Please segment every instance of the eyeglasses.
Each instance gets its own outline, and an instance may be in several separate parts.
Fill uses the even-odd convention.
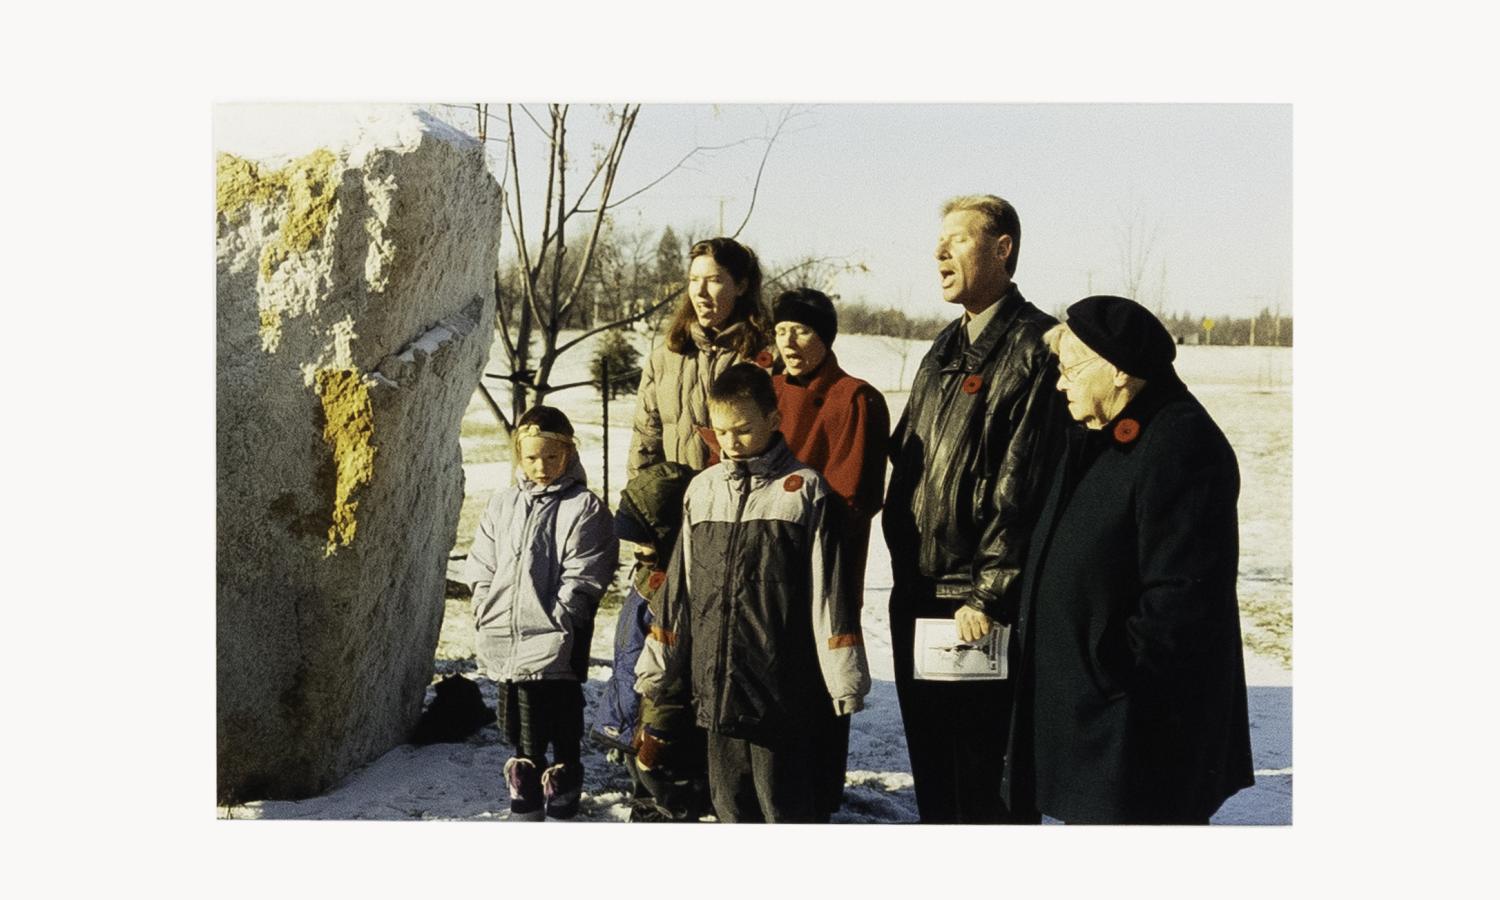
[[[1102,359],[1102,356],[1094,355],[1080,362],[1076,363],[1071,366],[1063,367],[1059,362],[1059,370],[1061,380],[1071,383],[1073,382],[1075,374],[1091,363]]]

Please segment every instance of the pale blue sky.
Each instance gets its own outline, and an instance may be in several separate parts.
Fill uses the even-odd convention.
[[[1017,205],[1024,238],[1016,281],[1032,301],[1050,310],[1093,292],[1119,292],[1124,288],[1116,234],[1134,211],[1158,229],[1140,300],[1204,314],[1252,314],[1264,305],[1291,311],[1292,145],[1291,106],[1170,104],[920,105],[841,104],[803,107],[781,135],[766,166],[753,216],[741,237],[770,264],[809,254],[843,257],[866,264],[869,274],[844,276],[838,287],[846,298],[942,313],[933,250],[942,200],[957,193],[996,192]],[[745,214],[763,145],[751,144],[697,157],[692,164],[617,212],[620,227],[691,227],[699,235],[717,230],[721,197],[726,231],[733,231]],[[628,146],[617,189],[620,196],[665,171],[695,145],[719,145],[767,133],[783,106],[644,106]],[[597,115],[575,106],[568,120],[576,138],[590,135]]]

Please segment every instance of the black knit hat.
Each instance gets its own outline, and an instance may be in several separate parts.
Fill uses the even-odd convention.
[[[1148,310],[1133,300],[1114,296],[1091,296],[1072,304],[1066,311],[1066,325],[1079,340],[1121,371],[1129,375],[1148,380],[1171,374],[1176,351],[1175,343],[1163,324]]]
[[[831,347],[837,333],[837,315],[831,300],[825,293],[809,288],[799,288],[782,293],[775,302],[773,312],[773,324],[788,321],[804,324],[815,332],[826,346]]]

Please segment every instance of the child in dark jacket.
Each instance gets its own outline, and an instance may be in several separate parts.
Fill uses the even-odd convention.
[[[630,821],[692,821],[709,811],[704,736],[694,722],[691,707],[685,702],[652,702],[635,693],[635,669],[643,644],[659,610],[666,565],[681,524],[683,494],[696,472],[687,466],[663,461],[643,469],[625,486],[615,518],[615,536],[634,545],[637,562],[632,575],[632,588],[624,602],[616,627],[615,670],[607,686],[594,732],[599,742],[619,749],[632,778],[634,796]]]
[[[860,605],[840,564],[841,542],[833,535],[827,510],[831,497],[818,473],[795,459],[778,431],[779,415],[770,376],[756,366],[743,364],[731,367],[712,384],[708,408],[723,460],[694,478],[685,495],[683,526],[667,572],[660,618],[652,628],[637,668],[640,692],[654,701],[670,701],[676,684],[689,683],[697,723],[708,732],[709,787],[715,812],[721,821],[814,822],[819,769],[814,752],[813,730],[823,715],[851,715],[861,708],[870,683],[859,621]]]
[[[518,419],[514,440],[516,479],[513,485],[496,490],[481,516],[464,575],[473,590],[477,656],[483,673],[500,684],[499,720],[503,738],[517,750],[504,766],[512,819],[570,818],[577,814],[583,779],[581,752],[584,701],[580,682],[586,677],[595,613],[618,562],[618,546],[608,508],[587,488],[571,424],[560,410],[538,405]],[[547,765],[550,746],[554,763]]]

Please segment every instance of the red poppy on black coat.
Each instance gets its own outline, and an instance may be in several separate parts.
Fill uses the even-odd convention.
[[[962,392],[972,395],[978,393],[984,383],[979,375],[971,375],[964,380],[961,386]]]
[[[1127,444],[1133,441],[1140,435],[1140,425],[1135,419],[1125,418],[1116,423],[1113,430],[1113,435],[1116,441],[1122,444]]]

